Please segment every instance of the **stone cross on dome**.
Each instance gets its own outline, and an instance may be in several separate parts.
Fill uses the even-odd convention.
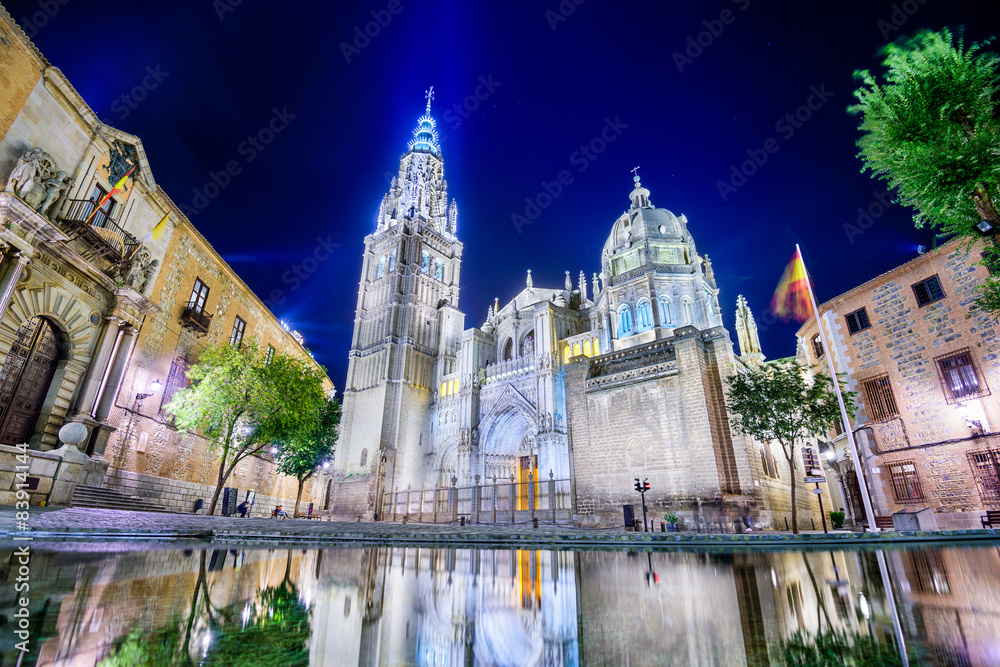
[[[425,97],[427,101],[426,112],[429,116],[431,109],[431,102],[434,98],[435,95],[434,90],[434,86],[431,86],[425,93]]]

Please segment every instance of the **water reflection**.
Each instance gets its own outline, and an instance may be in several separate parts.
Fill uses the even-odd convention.
[[[311,550],[171,549],[126,552],[34,551],[31,562],[32,652],[22,657],[23,665],[662,665],[824,664],[819,656],[833,654],[857,664],[902,665],[899,639],[902,635],[910,665],[1000,665],[1000,548],[954,548],[886,551],[682,552],[545,551],[376,548]],[[0,663],[15,664],[20,655],[13,632],[15,562],[10,551],[0,553]],[[895,605],[888,602],[880,559],[891,582]]]

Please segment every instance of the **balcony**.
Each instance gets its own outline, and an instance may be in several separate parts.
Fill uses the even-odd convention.
[[[182,326],[196,332],[200,335],[204,335],[209,332],[210,324],[213,315],[205,312],[202,308],[190,305],[183,310],[180,318]]]
[[[69,207],[62,217],[63,224],[74,232],[77,238],[84,238],[95,250],[95,256],[104,257],[115,263],[129,261],[141,243],[136,238],[121,227],[116,220],[103,210],[99,210],[91,216],[97,203],[92,200],[74,200],[68,200]]]

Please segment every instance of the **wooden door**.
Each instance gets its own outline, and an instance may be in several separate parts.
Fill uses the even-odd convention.
[[[27,321],[18,329],[15,340],[0,371],[0,444],[13,445],[27,443],[31,436],[41,411],[60,356],[57,331],[46,319],[35,317]]]

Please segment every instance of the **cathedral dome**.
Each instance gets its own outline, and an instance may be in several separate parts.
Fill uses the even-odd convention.
[[[632,207],[617,220],[603,249],[606,255],[620,252],[639,243],[650,241],[660,241],[678,243],[686,242],[687,238],[686,220],[683,216],[679,218],[667,209],[657,208],[651,204],[648,190],[642,187],[636,175],[634,189],[630,196]]]

